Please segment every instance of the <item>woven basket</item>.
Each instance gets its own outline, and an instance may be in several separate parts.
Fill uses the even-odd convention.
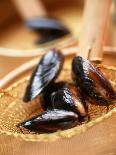
[[[16,128],[16,124],[34,115],[43,111],[38,103],[34,102],[27,104],[22,101],[22,97],[24,93],[29,77],[26,76],[22,78],[17,82],[12,85],[8,88],[0,93],[0,142],[1,140],[0,149],[0,155],[55,155],[72,155],[70,154],[77,155],[105,155],[109,153],[116,153],[116,105],[112,103],[109,107],[109,112],[105,106],[91,105],[89,107],[89,112],[91,120],[87,123],[64,131],[60,131],[50,134],[36,134],[31,132],[27,132],[23,133],[18,129]],[[69,82],[71,82],[71,63],[72,57],[67,57],[65,61],[64,67],[60,75],[57,80],[58,81],[64,80]],[[112,83],[112,84],[116,90],[116,68],[108,66],[100,66],[101,69],[107,77]]]

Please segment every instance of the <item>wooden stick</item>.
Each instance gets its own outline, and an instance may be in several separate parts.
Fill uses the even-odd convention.
[[[47,49],[39,49],[23,50],[12,49],[4,48],[0,48],[0,55],[6,57],[14,57],[18,58],[23,57],[29,57],[42,56],[44,54],[49,50]],[[74,54],[79,52],[79,50],[78,46],[73,46],[71,47],[58,48],[61,50],[62,54],[66,56],[69,55],[76,55]],[[106,46],[104,46],[103,49],[103,53],[106,54],[116,55],[116,47]]]
[[[85,58],[88,58],[89,55],[89,59],[93,61],[96,60],[101,61],[103,56],[102,48],[104,43],[103,41],[104,41],[106,30],[107,20],[110,13],[110,8],[111,0],[100,0],[102,1],[96,0],[87,0],[85,6],[83,18],[83,21],[82,32],[80,36],[79,51],[77,54]],[[89,53],[90,51],[90,55]]]
[[[43,17],[47,15],[46,11],[41,1],[42,0],[13,0],[14,3],[20,14],[24,20],[26,20],[30,19],[34,17]]]

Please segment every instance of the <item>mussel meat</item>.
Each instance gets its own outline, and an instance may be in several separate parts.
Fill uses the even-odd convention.
[[[42,133],[50,133],[71,128],[77,125],[78,124],[80,124],[78,120],[78,115],[75,113],[70,111],[60,110],[55,109],[53,110],[49,110],[37,116],[34,116],[34,117],[23,122],[17,125],[20,129],[25,128],[35,132]]]
[[[70,32],[68,28],[59,21],[54,19],[46,18],[34,18],[36,19],[31,19],[27,21],[25,22],[27,23],[25,23],[27,27],[36,32],[39,33],[40,37],[40,39],[36,41],[36,44],[44,43],[60,38],[68,34],[70,34]]]
[[[62,67],[63,61],[63,56],[60,52],[55,50],[56,49],[51,49],[48,53],[44,55],[33,72],[28,85],[26,89],[26,91],[23,99],[26,103],[27,102],[33,99],[42,93],[45,88],[51,83],[53,82],[58,75]]]
[[[95,103],[101,105],[107,105],[113,102],[116,98],[116,93],[111,84],[106,78],[100,70],[87,60],[86,60],[79,56],[78,56],[74,58],[72,62],[72,75],[75,82],[77,86],[81,88],[82,91],[86,93],[94,102]]]

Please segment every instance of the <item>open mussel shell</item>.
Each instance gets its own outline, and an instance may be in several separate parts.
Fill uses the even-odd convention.
[[[63,110],[59,110],[55,109],[53,110],[49,110],[37,116],[34,116],[34,117],[27,120],[17,125],[17,127],[19,127],[21,129],[25,128],[35,132],[42,133],[50,133],[55,132],[57,131],[71,128],[77,125],[78,123],[79,125],[78,116],[76,113],[68,111]]]
[[[26,91],[23,99],[26,103],[27,102],[34,99],[36,97],[41,94],[44,89],[52,82],[53,82],[58,75],[62,67],[63,60],[63,56],[60,52],[55,50],[56,49],[51,49],[48,53],[43,56],[33,72],[28,85],[26,89]]]
[[[59,21],[54,19],[46,18],[42,18],[36,17],[38,18],[31,19],[27,21],[26,21],[25,25],[32,30],[38,32],[41,37],[40,38],[37,42],[36,40],[37,45],[39,43],[45,43],[49,41],[51,41],[55,39],[60,38],[68,34],[70,34],[70,32],[68,28]]]
[[[66,88],[67,87],[67,83],[63,81],[59,81],[61,82],[55,82],[57,83],[52,82],[48,87],[46,87],[44,91],[40,97],[40,101],[42,102],[40,102],[43,109],[46,110],[48,109],[52,109],[51,98],[51,94],[54,92],[58,91],[60,89]]]
[[[84,92],[96,103],[100,105],[107,105],[114,102],[112,101],[116,99],[116,93],[111,84],[103,74],[100,70],[87,60],[86,60],[79,56],[78,56],[74,58],[72,62],[72,75],[75,82],[77,86],[79,86],[83,92]]]
[[[77,93],[78,90],[75,91],[72,87],[72,90],[71,90],[67,87],[68,88],[61,89],[53,93],[52,92],[51,99],[52,108],[61,109],[72,111],[78,114],[80,118],[81,117],[85,117],[87,115],[86,111],[85,106],[84,107],[85,102],[83,102],[81,95],[78,91]]]

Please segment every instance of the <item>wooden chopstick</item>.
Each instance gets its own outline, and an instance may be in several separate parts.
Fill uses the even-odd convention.
[[[79,50],[79,51],[80,52],[76,53],[84,58],[88,58],[89,55],[89,60],[94,61],[94,60],[101,61],[103,56],[103,48],[104,42],[106,35],[107,31],[106,28],[108,28],[107,20],[109,19],[110,10],[111,2],[113,1],[109,0],[100,0],[102,1],[96,0],[86,0],[86,2],[83,17],[83,22],[82,31],[80,35]]]
[[[42,2],[42,0],[12,0],[16,7],[19,13],[24,20],[26,20],[36,17],[45,17],[47,14],[46,10]]]

